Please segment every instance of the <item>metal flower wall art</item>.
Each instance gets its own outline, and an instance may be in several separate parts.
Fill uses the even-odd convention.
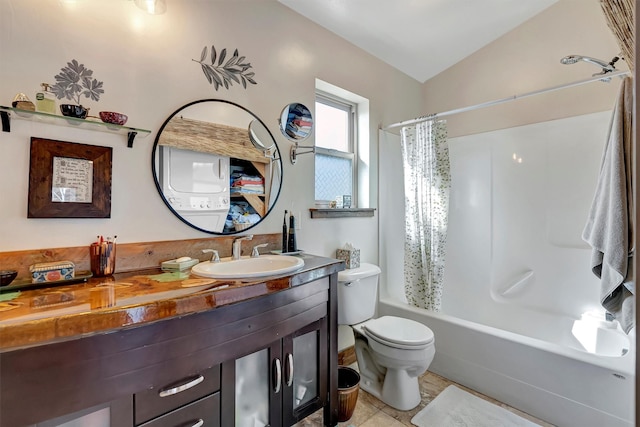
[[[234,81],[239,84],[241,83],[246,90],[248,83],[253,84],[257,84],[254,78],[255,74],[253,71],[249,71],[252,67],[250,63],[245,62],[245,56],[239,56],[238,50],[235,48],[233,55],[227,58],[227,49],[223,48],[218,55],[214,45],[212,45],[210,50],[211,54],[209,64],[207,60],[209,49],[206,45],[202,50],[200,60],[192,60],[201,64],[202,70],[210,84],[213,84],[216,91],[223,85],[226,89],[233,85]]]
[[[84,64],[80,64],[77,60],[73,59],[72,61],[67,63],[67,66],[62,68],[59,74],[55,76],[56,83],[51,86],[51,90],[59,100],[65,98],[75,102],[80,105],[81,95],[94,101],[99,101],[100,95],[104,93],[103,86],[103,82],[93,78],[93,71],[85,67]]]

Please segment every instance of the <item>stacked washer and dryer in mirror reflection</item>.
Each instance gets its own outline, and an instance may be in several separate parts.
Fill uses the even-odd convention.
[[[230,207],[230,157],[181,149],[169,146],[161,146],[159,151],[160,163],[159,176],[164,196],[172,208],[190,223],[199,228],[218,233],[223,232]]]

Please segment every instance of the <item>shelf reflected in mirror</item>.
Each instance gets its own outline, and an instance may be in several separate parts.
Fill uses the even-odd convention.
[[[158,192],[171,212],[185,223],[196,229],[212,234],[232,234],[247,230],[258,224],[269,214],[279,195],[282,183],[282,166],[280,152],[273,136],[264,123],[250,111],[239,105],[226,100],[206,99],[190,103],[180,108],[168,117],[158,133],[152,152],[152,164],[153,174]]]

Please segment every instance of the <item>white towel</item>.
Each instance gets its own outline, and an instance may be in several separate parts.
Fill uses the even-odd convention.
[[[627,334],[634,325],[635,312],[634,307],[635,281],[632,276],[633,228],[632,147],[633,79],[626,77],[622,82],[614,110],[604,152],[594,199],[582,237],[593,248],[591,265],[593,273],[601,279],[601,303],[605,309],[615,316]]]

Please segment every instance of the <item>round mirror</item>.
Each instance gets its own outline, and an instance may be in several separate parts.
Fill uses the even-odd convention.
[[[262,123],[255,118],[249,125],[248,131],[250,140],[256,149],[264,151],[264,156],[269,158],[273,157],[276,145],[272,135],[270,133]]]
[[[273,135],[259,118],[243,107],[228,101],[212,99],[206,99],[193,102],[182,107],[169,116],[158,133],[152,151],[152,168],[156,186],[164,202],[179,219],[198,230],[213,234],[232,234],[246,230],[256,225],[269,214],[279,195],[282,183],[282,166],[280,153]]]
[[[313,124],[313,120],[311,112],[305,105],[298,103],[293,103],[286,106],[281,113],[280,122],[280,127],[281,131],[286,138],[297,143],[309,137],[312,131]]]

